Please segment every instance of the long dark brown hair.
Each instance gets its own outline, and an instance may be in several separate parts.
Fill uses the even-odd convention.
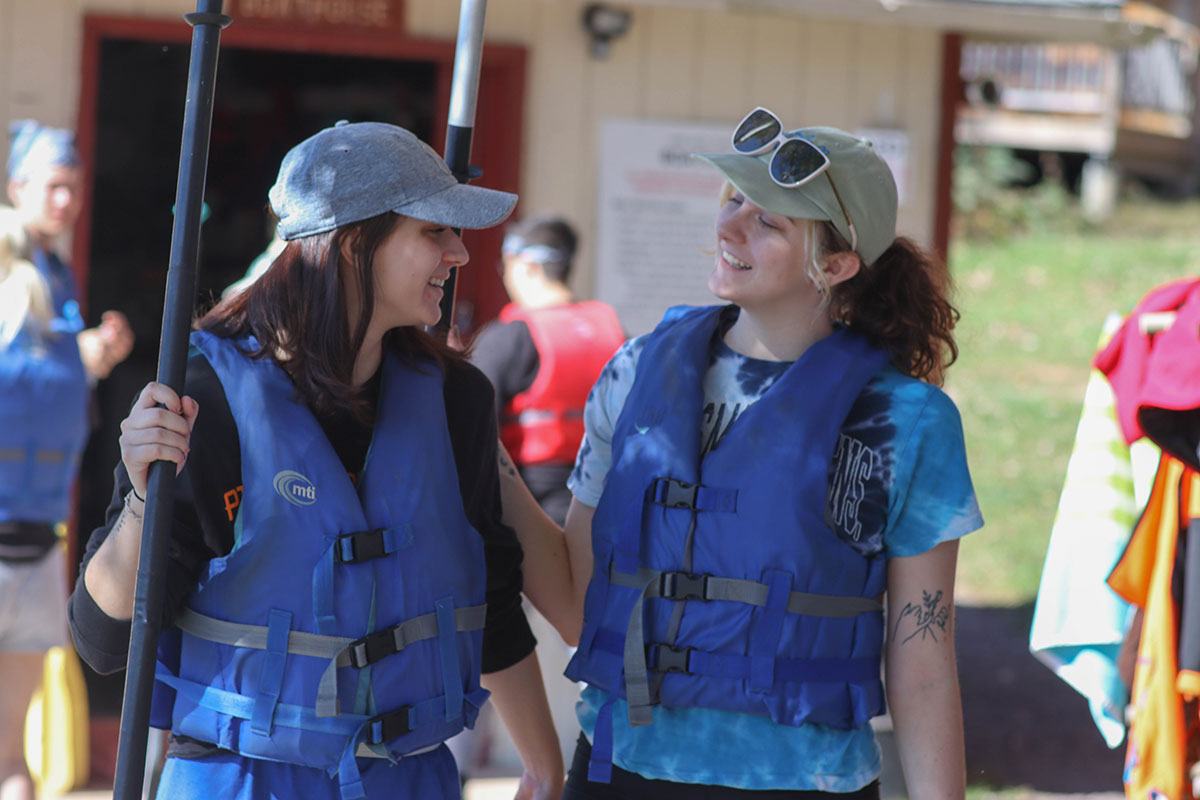
[[[374,257],[379,247],[401,218],[391,212],[343,226],[331,231],[290,241],[265,273],[247,289],[220,302],[196,323],[197,328],[224,337],[238,339],[253,335],[259,346],[247,352],[251,358],[274,358],[291,378],[300,397],[320,416],[346,410],[365,423],[370,421],[369,404],[353,381],[353,367],[374,309],[375,291]],[[440,368],[464,362],[463,356],[415,325],[390,329],[382,345],[410,363],[430,360]],[[351,330],[347,300],[349,292],[361,299],[361,311]]]
[[[941,386],[947,368],[957,359],[958,351],[952,332],[961,315],[950,301],[952,282],[944,261],[905,237],[897,237],[890,247],[870,265],[864,265],[854,277],[832,287],[829,294],[831,317],[865,336],[873,344],[887,351],[891,362],[901,373]],[[850,250],[849,245],[829,222],[817,223],[819,253],[825,254]]]

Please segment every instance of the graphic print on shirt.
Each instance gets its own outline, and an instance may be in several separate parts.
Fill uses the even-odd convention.
[[[867,385],[854,403],[838,438],[830,468],[825,515],[826,524],[844,540],[865,556],[876,554],[884,548],[883,532],[887,522],[888,499],[896,472],[896,426],[892,419],[890,394],[880,391],[877,382]]]
[[[716,337],[713,360],[704,377],[704,393],[705,403],[701,419],[701,458],[717,447],[741,414],[764,394],[767,390],[790,366],[790,362],[775,362],[748,358],[736,352]]]
[[[828,505],[830,520],[833,526],[854,541],[861,540],[864,527],[859,517],[859,509],[864,496],[866,483],[872,476],[875,457],[874,451],[857,439],[840,433],[831,466],[828,493]]]

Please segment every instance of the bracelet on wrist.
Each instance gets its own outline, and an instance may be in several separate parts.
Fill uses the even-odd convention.
[[[145,507],[143,500],[137,496],[136,492],[131,489],[125,496],[124,501],[125,508],[131,517],[139,521],[143,519]],[[143,507],[140,512],[135,510],[131,502],[134,497],[141,502]]]

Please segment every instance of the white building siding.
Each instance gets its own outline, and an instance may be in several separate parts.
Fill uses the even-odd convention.
[[[903,129],[910,138],[908,194],[900,214],[900,229],[928,245],[932,241],[940,86],[941,37],[938,31],[779,15],[651,7],[634,7],[631,32],[614,42],[607,60],[592,59],[580,19],[583,4],[570,0],[503,0],[488,7],[486,29],[489,40],[527,47],[528,61],[522,188],[524,212],[556,210],[579,222],[586,243],[590,243],[595,220],[597,136],[602,119],[610,117],[712,121],[731,124],[754,105],[766,105],[779,113],[788,124],[830,124],[849,129],[867,126]],[[82,21],[86,13],[177,18],[195,9],[191,0],[0,0],[0,123],[31,116],[55,125],[73,126],[78,111]],[[447,0],[407,0],[407,28],[410,36],[453,41],[458,27],[458,4]],[[588,295],[594,283],[589,257],[583,258],[576,280],[579,291]]]

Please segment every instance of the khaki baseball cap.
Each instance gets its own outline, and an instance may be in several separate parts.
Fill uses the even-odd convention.
[[[858,239],[856,251],[867,266],[879,258],[895,240],[898,203],[896,183],[888,166],[869,141],[833,127],[807,127],[784,133],[785,138],[804,138],[821,150],[830,160],[826,171],[798,187],[784,188],[771,179],[768,166],[776,148],[756,156],[731,153],[694,155],[718,168],[733,185],[753,203],[770,212],[795,218],[830,221],[847,242],[853,241],[849,226],[852,219]]]

